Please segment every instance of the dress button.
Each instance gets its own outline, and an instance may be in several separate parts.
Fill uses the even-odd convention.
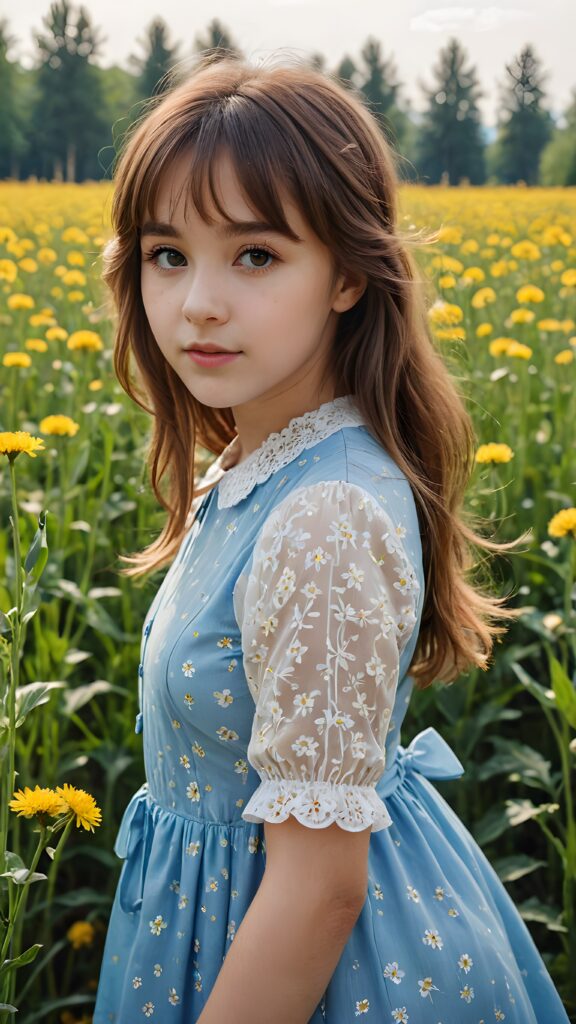
[[[141,712],[139,712],[136,717],[135,723],[135,733],[138,734],[142,732],[143,728],[143,716]]]
[[[138,667],[138,675],[141,679],[143,676],[143,665],[141,662]]]

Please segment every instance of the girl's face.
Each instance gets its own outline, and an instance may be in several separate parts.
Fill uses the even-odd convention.
[[[248,223],[260,220],[243,196],[229,160],[224,156],[214,164],[216,185],[223,207],[236,223],[231,226],[211,207],[208,212],[217,220],[213,227],[206,224],[189,201],[185,217],[186,186],[191,163],[184,155],[164,176],[157,198],[157,221],[143,224],[141,286],[143,302],[152,333],[165,358],[196,399],[208,407],[230,407],[247,424],[257,415],[273,419],[279,404],[291,409],[319,395],[321,401],[330,400],[335,394],[318,393],[340,312],[353,306],[364,288],[343,274],[333,281],[333,262],[329,251],[307,225],[294,205],[285,201],[286,219],[300,240],[295,241],[260,224]],[[214,366],[199,365],[185,350],[210,343],[236,355],[232,361]]]

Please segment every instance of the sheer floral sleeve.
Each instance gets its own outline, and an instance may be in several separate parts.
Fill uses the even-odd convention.
[[[291,813],[301,824],[321,829],[335,822],[347,831],[380,830],[393,823],[375,787],[385,768],[385,741],[398,683],[400,656],[414,628],[420,585],[402,542],[405,531],[363,487],[343,481],[327,481],[298,488],[270,514],[258,538],[244,595],[241,626],[245,674],[256,705],[247,757],[262,780],[241,814],[246,821],[284,821]]]

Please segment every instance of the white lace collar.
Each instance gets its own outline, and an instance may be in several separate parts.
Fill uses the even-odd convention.
[[[279,432],[270,433],[262,444],[237,465],[233,461],[239,446],[238,435],[225,449],[211,467],[214,474],[223,470],[217,488],[219,509],[232,507],[245,498],[255,486],[264,482],[274,473],[290,463],[305,450],[315,445],[343,427],[365,425],[365,421],[354,401],[354,395],[345,395],[324,403],[318,408],[290,420],[287,426]]]

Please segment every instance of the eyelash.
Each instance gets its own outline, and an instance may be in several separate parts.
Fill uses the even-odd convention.
[[[144,260],[150,263],[153,268],[160,272],[170,272],[169,268],[160,267],[157,262],[157,257],[164,252],[176,252],[181,255],[178,250],[173,247],[162,245],[158,245],[149,252],[143,255]],[[275,261],[279,258],[265,245],[250,245],[241,250],[237,258],[238,259],[247,252],[254,252],[265,253]],[[262,274],[273,268],[273,263],[265,267],[257,268],[247,268],[250,274]],[[174,266],[171,270],[180,269]]]

